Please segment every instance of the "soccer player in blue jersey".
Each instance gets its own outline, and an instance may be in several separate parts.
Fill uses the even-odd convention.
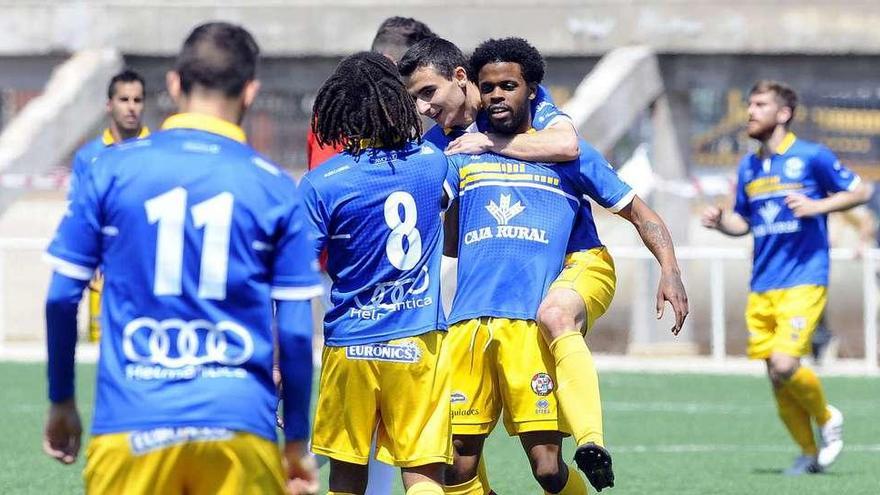
[[[751,289],[746,308],[746,322],[749,332],[748,357],[765,361],[781,420],[803,452],[785,472],[792,475],[820,472],[834,462],[842,449],[843,416],[840,411],[827,403],[821,382],[813,370],[801,365],[800,358],[810,351],[811,338],[826,305],[829,264],[829,249],[826,220],[827,213],[846,209],[867,202],[872,189],[842,164],[827,147],[797,138],[789,129],[797,106],[797,96],[794,90],[782,83],[765,80],[754,84],[749,96],[747,134],[761,144],[759,151],[747,154],[739,164],[735,204],[732,212],[710,206],[704,213],[702,221],[705,227],[733,236],[754,235],[754,249]],[[821,445],[816,445],[811,420],[819,426]]]
[[[112,77],[107,88],[108,99],[105,107],[110,123],[100,136],[86,143],[75,152],[71,168],[70,195],[76,190],[76,185],[88,166],[107,147],[131,138],[142,138],[149,135],[149,128],[142,123],[145,97],[145,85],[143,77],[133,70],[127,69]],[[103,284],[103,276],[97,271],[89,286],[89,340],[98,341],[100,334],[100,295]]]
[[[541,303],[537,316],[540,329],[553,354],[559,378],[563,411],[578,445],[583,446],[580,459],[593,459],[585,468],[592,483],[599,489],[612,483],[610,456],[603,448],[604,442],[598,380],[592,358],[582,336],[607,309],[615,291],[616,279],[613,261],[605,248],[592,241],[592,214],[578,215],[569,243],[564,267]],[[438,124],[426,133],[425,139],[447,149],[447,153],[480,153],[492,149],[500,154],[523,159],[549,162],[569,160],[578,156],[578,139],[570,119],[553,104],[540,84],[530,98],[533,133],[508,135],[496,132],[480,133],[488,124],[476,84],[468,79],[467,62],[459,49],[449,41],[437,38],[420,42],[407,52],[400,64],[401,72],[422,114],[434,118]],[[663,276],[667,292],[677,274],[668,263]],[[658,314],[662,314],[662,297],[658,297]],[[446,242],[455,245],[455,236],[449,235]],[[483,147],[487,141],[501,146]]]
[[[450,372],[445,351],[446,322],[440,304],[440,266],[443,244],[441,214],[458,189],[458,177],[440,150],[429,144],[419,144],[420,121],[412,100],[398,78],[395,64],[380,54],[364,52],[345,58],[319,91],[314,106],[313,130],[321,145],[344,146],[344,151],[306,175],[300,185],[318,249],[328,248],[327,272],[332,281],[331,305],[324,318],[325,349],[311,450],[330,458],[330,494],[365,492],[371,439],[376,436],[376,455],[381,461],[401,467],[406,494],[441,494],[445,465],[452,462],[449,395]]]
[[[602,248],[585,195],[633,223],[646,245],[660,261],[664,275],[658,294],[659,303],[669,299],[676,313],[676,333],[687,314],[687,302],[670,236],[661,219],[642,202],[593,148],[581,140],[579,160],[552,165],[509,158],[495,153],[451,156],[451,161],[461,170],[460,201],[458,287],[449,320],[451,324],[449,342],[453,365],[453,428],[456,457],[447,493],[480,493],[475,475],[484,440],[503,412],[506,431],[520,437],[536,478],[546,493],[586,494],[585,483],[562,462],[560,444],[568,415],[562,402],[562,393],[571,394],[571,390],[560,390],[559,367],[535,322],[541,300],[559,272],[573,234],[593,250]],[[543,60],[536,49],[520,38],[489,40],[478,47],[470,61],[493,132],[507,135],[527,132],[533,127],[529,103],[543,77]],[[594,444],[579,445],[576,461],[598,490],[611,485],[610,466]],[[601,262],[601,251],[592,251],[595,263]]]
[[[245,134],[238,125],[260,87],[255,77],[259,48],[244,28],[221,22],[198,26],[185,41],[174,68],[167,76],[168,90],[181,112],[165,120],[161,131],[145,139],[122,143],[101,154],[87,169],[46,255],[54,267],[46,307],[50,407],[44,435],[44,451],[65,464],[73,463],[78,455],[81,432],[74,391],[74,356],[77,300],[94,270],[100,265],[107,274],[102,319],[103,327],[92,432],[84,474],[86,492],[140,494],[165,493],[215,494],[313,492],[317,487],[316,471],[307,452],[311,374],[310,299],[321,292],[301,202],[292,179],[246,144]],[[275,411],[276,393],[272,378],[273,350],[278,343],[283,383],[287,476],[276,441]]]

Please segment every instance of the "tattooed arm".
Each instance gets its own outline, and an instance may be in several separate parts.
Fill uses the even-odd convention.
[[[672,329],[673,334],[678,335],[688,314],[688,302],[686,292],[682,283],[680,269],[675,255],[673,243],[669,232],[662,219],[646,204],[637,195],[631,203],[620,211],[619,215],[632,223],[639,234],[644,244],[653,254],[661,266],[661,275],[656,298],[657,319],[662,318],[665,301],[669,301],[675,313],[675,325]]]

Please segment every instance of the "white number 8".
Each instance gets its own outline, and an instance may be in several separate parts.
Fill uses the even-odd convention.
[[[402,191],[398,191],[391,194],[387,199],[384,206],[384,214],[386,223],[392,231],[386,243],[386,254],[391,264],[401,270],[408,270],[413,268],[421,258],[422,249],[420,232],[416,229],[417,211],[415,200],[411,194]],[[404,250],[404,238],[409,244],[408,250]],[[403,206],[403,216],[401,219],[399,207]]]

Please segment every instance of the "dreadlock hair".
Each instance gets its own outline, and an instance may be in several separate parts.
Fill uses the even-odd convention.
[[[486,65],[492,63],[507,62],[519,64],[524,80],[529,84],[540,84],[544,76],[544,61],[539,51],[523,38],[510,37],[501,39],[489,39],[478,46],[473,53],[470,60],[470,71],[469,76],[473,81],[477,82],[480,70]]]
[[[421,122],[413,101],[399,78],[396,66],[386,56],[370,52],[359,52],[342,60],[331,77],[319,89],[313,107],[312,130],[321,146],[341,147],[356,156],[368,148],[401,148],[407,141],[420,140]]]

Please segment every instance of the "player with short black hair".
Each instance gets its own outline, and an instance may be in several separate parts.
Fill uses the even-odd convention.
[[[386,19],[380,24],[371,46],[371,51],[385,55],[397,63],[409,47],[422,40],[437,36],[434,32],[424,23],[413,18],[394,16]]]
[[[255,71],[257,48],[252,36],[241,27],[225,23],[210,23],[197,27],[186,41],[175,69],[167,74],[167,90],[181,112],[167,118],[160,131],[147,139],[123,143],[102,153],[87,169],[46,255],[54,268],[46,305],[50,407],[44,435],[44,452],[68,465],[77,459],[81,430],[73,383],[77,300],[95,269],[100,266],[106,274],[102,336],[92,434],[84,476],[87,493],[302,494],[317,490],[317,471],[306,449],[312,372],[310,299],[322,293],[310,242],[304,227],[302,206],[293,179],[249,146],[239,124],[259,91]],[[277,343],[283,385],[286,473],[276,441],[275,407],[277,398],[271,372]]]
[[[458,286],[450,317],[450,351],[453,361],[453,433],[457,456],[449,477],[448,493],[476,493],[476,470],[485,438],[502,414],[508,434],[519,436],[532,466],[533,474],[545,492],[570,495],[587,493],[582,479],[566,467],[561,458],[562,425],[585,413],[574,377],[594,370],[579,327],[563,326],[559,336],[547,340],[545,328],[538,329],[545,291],[563,281],[583,307],[586,329],[607,307],[614,292],[614,265],[598,237],[587,197],[630,221],[660,263],[662,274],[658,290],[658,306],[669,300],[677,316],[673,332],[678,333],[689,309],[671,239],[663,221],[620,180],[598,151],[581,140],[579,160],[554,164],[513,159],[495,153],[451,156],[461,173],[458,245]],[[538,51],[522,39],[490,40],[479,46],[470,60],[492,131],[502,134],[527,133],[532,127],[531,104],[543,75],[543,62]],[[610,457],[601,445],[601,431],[590,432],[597,422],[593,417],[577,434],[576,462],[598,490],[613,485]],[[574,238],[585,256],[577,262],[582,287],[564,278],[567,270],[555,281]],[[586,406],[598,407],[598,384],[580,383],[597,402]],[[588,366],[569,359],[582,349]]]

